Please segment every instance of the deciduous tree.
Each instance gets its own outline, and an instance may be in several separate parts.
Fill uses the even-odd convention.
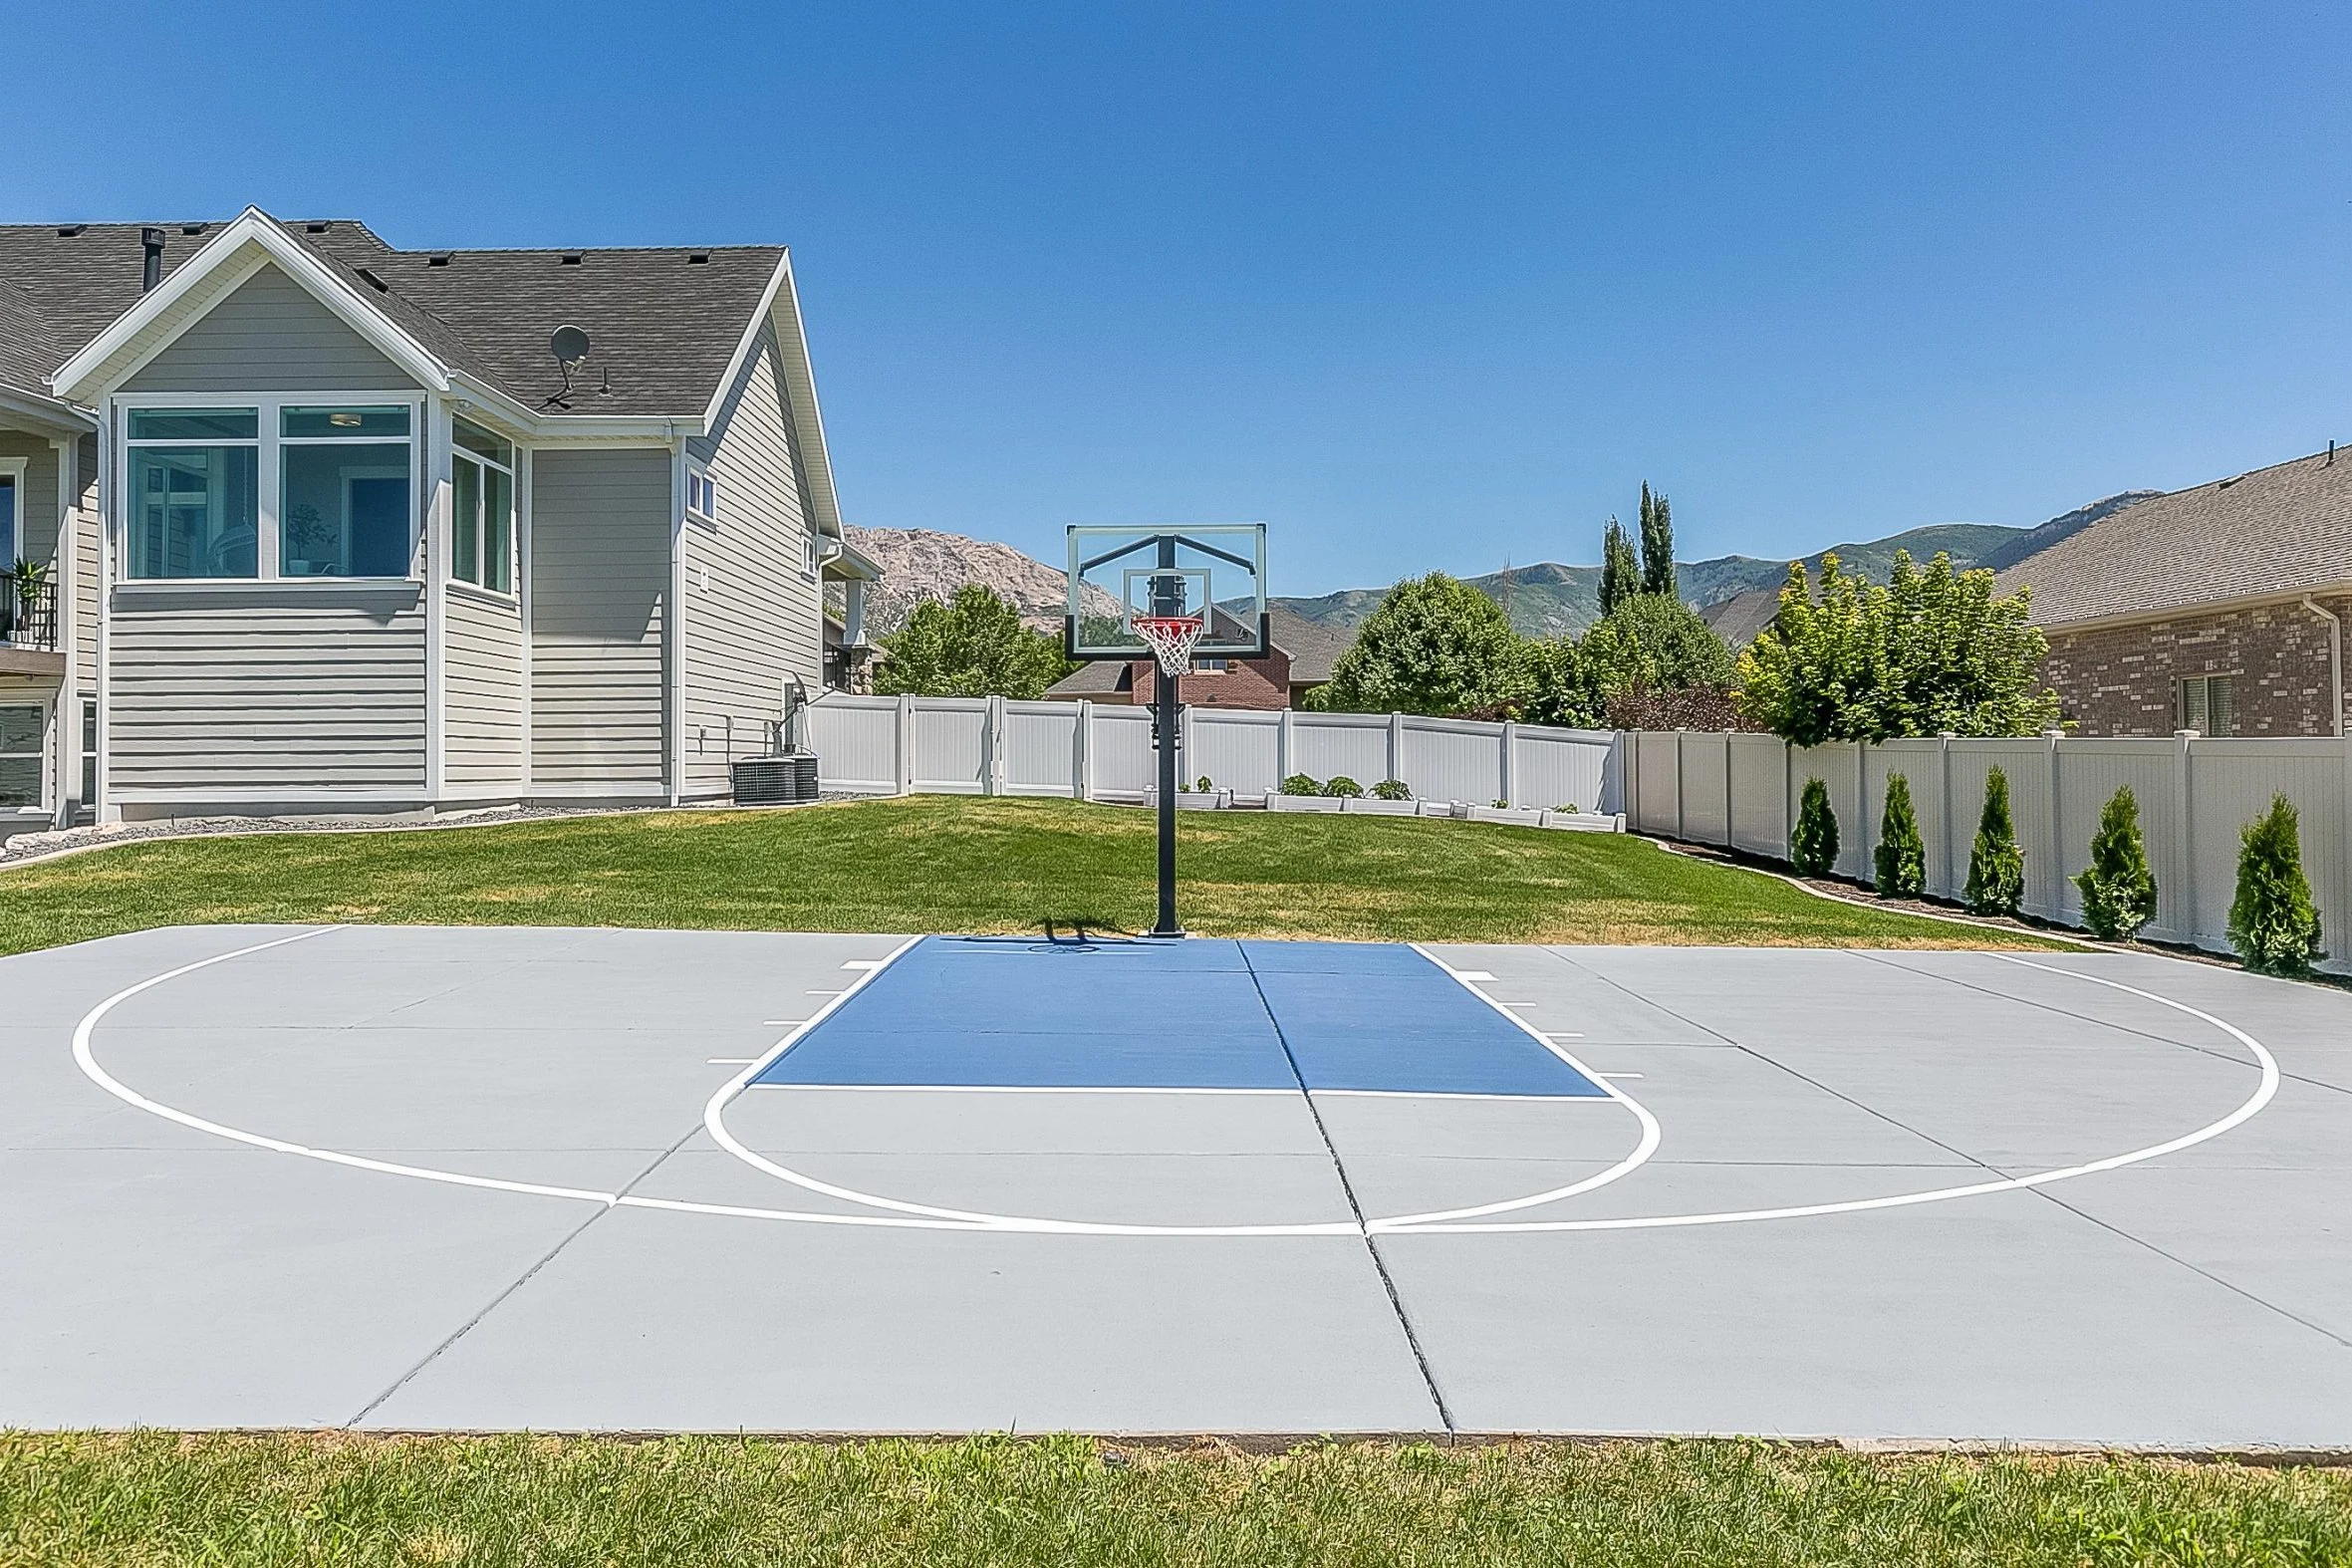
[[[1355,641],[1335,664],[1332,681],[1320,689],[1320,706],[1337,711],[1394,711],[1437,715],[1519,703],[1529,694],[1531,683],[1524,644],[1494,600],[1445,573],[1399,582],[1361,626]]]
[[[1035,699],[1071,669],[1058,639],[1024,626],[1017,611],[983,584],[964,584],[946,604],[929,600],[915,606],[903,628],[880,641],[887,656],[877,665],[875,685],[879,693],[929,696],[999,695],[1019,699]]]

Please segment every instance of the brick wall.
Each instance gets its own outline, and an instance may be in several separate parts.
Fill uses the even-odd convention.
[[[2333,732],[2329,627],[2298,603],[2284,603],[2070,633],[2051,632],[2043,678],[2061,697],[2063,716],[2084,736],[2166,735],[2178,728],[2178,682],[2187,675],[2232,675],[2233,733],[2246,736],[2326,735]],[[2344,620],[2352,641],[2352,597],[2315,596],[2318,603]]]
[[[1229,661],[1224,672],[1191,671],[1180,678],[1177,696],[1182,704],[1224,708],[1279,709],[1289,707],[1289,655],[1277,647],[1265,659]],[[1159,670],[1155,660],[1140,660],[1132,668],[1133,702],[1149,706],[1155,700]]]

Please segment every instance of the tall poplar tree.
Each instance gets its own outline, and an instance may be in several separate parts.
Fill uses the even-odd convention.
[[[1605,617],[1642,590],[1642,570],[1631,535],[1613,514],[1605,527],[1599,602],[1600,614]]]
[[[1678,596],[1672,521],[1668,498],[1662,493],[1654,493],[1645,480],[1642,488],[1639,523],[1641,539],[1642,592],[1672,598]]]

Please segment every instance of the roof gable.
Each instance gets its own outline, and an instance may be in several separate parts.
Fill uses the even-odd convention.
[[[417,382],[274,264],[261,266],[186,322],[122,385],[126,391],[150,392],[408,390]]]

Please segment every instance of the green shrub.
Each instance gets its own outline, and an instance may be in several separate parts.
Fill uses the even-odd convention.
[[[1552,808],[1555,812],[1573,815],[1581,814],[1581,807],[1576,803],[1570,802]]]
[[[1334,777],[1323,786],[1322,793],[1327,797],[1350,798],[1361,797],[1364,793],[1363,788],[1353,779],[1344,775]]]
[[[1809,778],[1801,795],[1798,819],[1790,840],[1790,861],[1798,875],[1812,877],[1827,876],[1832,872],[1839,852],[1839,831],[1825,783],[1818,778]]]
[[[1874,853],[1876,890],[1881,898],[1918,898],[1926,892],[1925,846],[1919,829],[1906,775],[1896,772],[1888,778],[1879,842]]]
[[[2319,919],[2300,861],[2298,818],[2294,806],[2281,794],[2275,795],[2267,810],[2243,828],[2235,893],[2228,916],[2227,934],[2246,966],[2261,973],[2303,974],[2321,953]]]
[[[2134,792],[2127,786],[2118,789],[2106,804],[2091,844],[2089,866],[2073,880],[2081,894],[2084,923],[2091,931],[2105,939],[2130,941],[2155,914],[2158,889],[2147,858]]]
[[[1314,796],[1324,793],[1322,784],[1310,776],[1302,773],[1296,773],[1285,778],[1281,783],[1280,793],[1291,796]]]
[[[1210,777],[1202,774],[1196,781],[1194,787],[1195,792],[1202,793],[1212,793],[1215,787]]]
[[[1410,787],[1401,780],[1387,779],[1376,784],[1371,792],[1374,797],[1386,801],[1405,801],[1413,798]]]
[[[1988,769],[1978,829],[1972,845],[1964,896],[1971,913],[1989,916],[2015,916],[2021,905],[2024,874],[2024,856],[2016,841],[2010,812],[2008,784],[2004,772],[1996,766]]]

